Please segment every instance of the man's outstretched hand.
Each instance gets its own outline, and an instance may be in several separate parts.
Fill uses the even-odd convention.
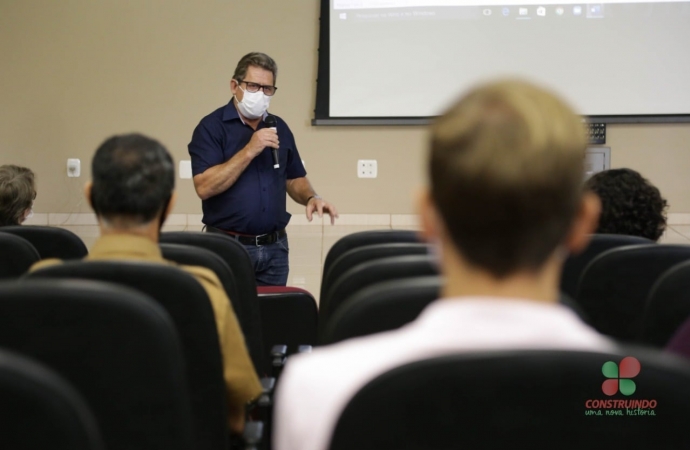
[[[338,219],[338,213],[334,205],[328,202],[321,198],[317,197],[312,197],[308,202],[306,206],[306,215],[307,219],[311,222],[313,218],[313,214],[316,213],[321,218],[324,213],[329,214],[331,223],[333,225],[337,217]]]

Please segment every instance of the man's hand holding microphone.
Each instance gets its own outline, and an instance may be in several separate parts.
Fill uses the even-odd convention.
[[[277,125],[275,117],[269,114],[263,122],[268,126],[255,132],[254,133],[250,141],[245,148],[252,159],[256,157],[266,148],[270,148],[272,152],[274,168],[278,168],[279,161],[278,156],[279,143],[276,125]]]

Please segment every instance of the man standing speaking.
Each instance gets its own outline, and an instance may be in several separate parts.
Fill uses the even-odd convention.
[[[313,213],[330,215],[332,225],[338,214],[334,206],[317,195],[306,176],[306,172],[296,146],[293,134],[282,119],[268,113],[269,102],[278,89],[275,85],[277,70],[276,62],[266,54],[254,52],[246,55],[239,60],[230,84],[233,97],[230,102],[203,118],[195,130],[188,148],[191,159],[195,190],[202,200],[203,222],[207,231],[224,233],[244,244],[253,261],[257,285],[286,285],[289,269],[288,255],[289,249],[285,228],[291,216],[286,209],[286,192],[295,202],[306,206],[306,216],[311,222]]]

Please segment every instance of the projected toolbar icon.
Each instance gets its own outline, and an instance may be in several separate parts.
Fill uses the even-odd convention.
[[[579,6],[573,6],[573,14],[576,15],[581,15],[582,13],[582,7],[578,5]]]
[[[537,8],[537,15],[542,17],[546,15],[546,8],[542,6]]]
[[[564,8],[560,7],[557,7],[555,11],[557,15],[562,16],[564,13]]]
[[[590,4],[587,8],[587,17],[590,18],[603,18],[604,16],[604,5],[602,4]]]
[[[486,16],[490,16],[492,14],[492,10],[490,9],[485,9],[484,8],[483,13]]]
[[[528,8],[519,8],[519,14],[520,16],[524,16],[528,15]]]
[[[502,10],[503,17],[504,16],[508,16],[510,13],[510,9],[508,7],[504,7]]]

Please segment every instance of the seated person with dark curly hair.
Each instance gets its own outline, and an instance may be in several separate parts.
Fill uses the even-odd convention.
[[[661,195],[659,189],[652,184],[639,173],[631,169],[624,168],[604,171],[597,173],[587,180],[586,187],[594,192],[601,198],[602,210],[598,227],[595,233],[616,234],[638,236],[658,241],[666,229],[666,216],[667,202]]]

